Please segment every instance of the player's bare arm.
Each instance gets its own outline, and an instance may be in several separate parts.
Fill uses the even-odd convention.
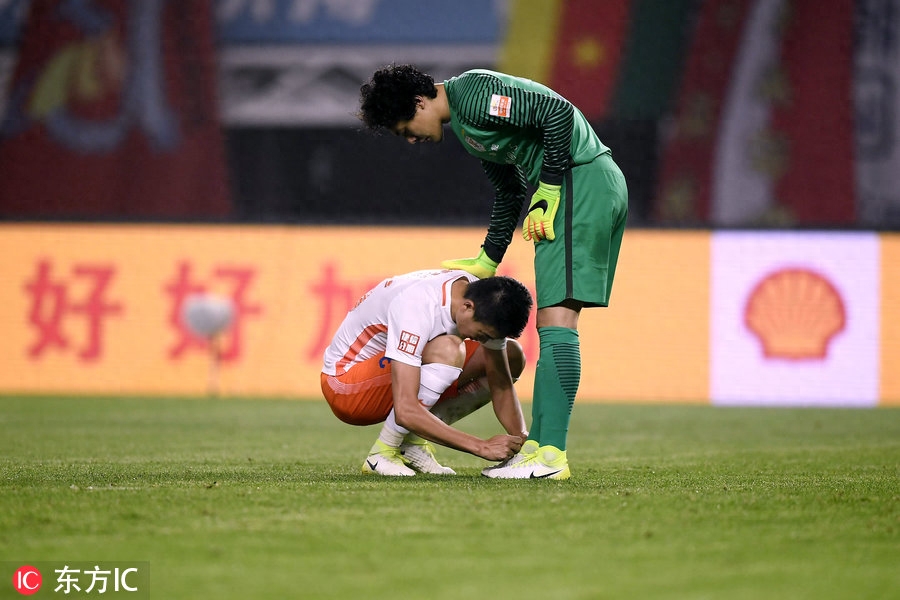
[[[496,416],[509,434],[527,438],[528,433],[521,407],[513,383],[508,354],[506,349],[492,349],[482,346],[485,358],[485,370],[492,397],[492,405]]]
[[[498,435],[487,440],[483,440],[447,425],[422,406],[418,399],[419,379],[419,368],[396,361],[392,364],[392,382],[395,416],[399,425],[430,441],[478,456],[487,460],[503,460],[515,454],[520,448],[525,439],[517,435]]]

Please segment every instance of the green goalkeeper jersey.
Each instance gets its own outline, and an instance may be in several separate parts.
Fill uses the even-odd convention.
[[[549,88],[534,81],[487,70],[478,69],[465,72],[444,82],[451,114],[450,127],[469,153],[481,159],[483,169],[495,188],[496,194],[484,249],[492,259],[499,262],[512,239],[526,196],[526,181],[536,187],[540,181],[560,186],[565,170],[569,167],[588,163],[609,150],[599,139],[582,113],[571,103]]]

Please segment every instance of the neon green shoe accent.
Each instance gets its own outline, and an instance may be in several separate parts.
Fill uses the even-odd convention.
[[[539,475],[539,477],[560,480],[568,479],[571,475],[567,459],[567,452],[550,445],[539,447],[534,457],[531,460],[550,469],[554,470],[559,469],[558,472],[545,475]],[[536,477],[533,473],[532,478]]]
[[[377,474],[387,476],[414,476],[415,472],[406,465],[400,453],[400,448],[390,447],[380,440],[376,440],[369,454],[363,464],[361,469],[363,474]]]
[[[518,454],[521,455],[528,456],[532,455],[537,452],[540,446],[539,442],[535,440],[529,439],[525,441]]]

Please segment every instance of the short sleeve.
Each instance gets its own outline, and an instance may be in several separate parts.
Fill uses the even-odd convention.
[[[432,319],[428,312],[422,310],[421,302],[416,305],[408,301],[407,293],[393,300],[389,308],[387,321],[387,339],[385,351],[385,356],[390,359],[414,366],[420,367],[422,363],[422,353],[432,331]]]

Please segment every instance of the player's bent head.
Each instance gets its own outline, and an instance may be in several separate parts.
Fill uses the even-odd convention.
[[[521,282],[506,276],[494,276],[470,282],[463,296],[474,304],[474,319],[495,328],[502,337],[519,338],[527,325],[533,302],[531,294]]]
[[[361,106],[358,116],[371,130],[390,129],[399,122],[412,120],[416,113],[418,97],[436,98],[437,89],[431,76],[420,71],[412,65],[400,65],[392,64],[375,72],[370,80],[361,86],[360,91]]]

